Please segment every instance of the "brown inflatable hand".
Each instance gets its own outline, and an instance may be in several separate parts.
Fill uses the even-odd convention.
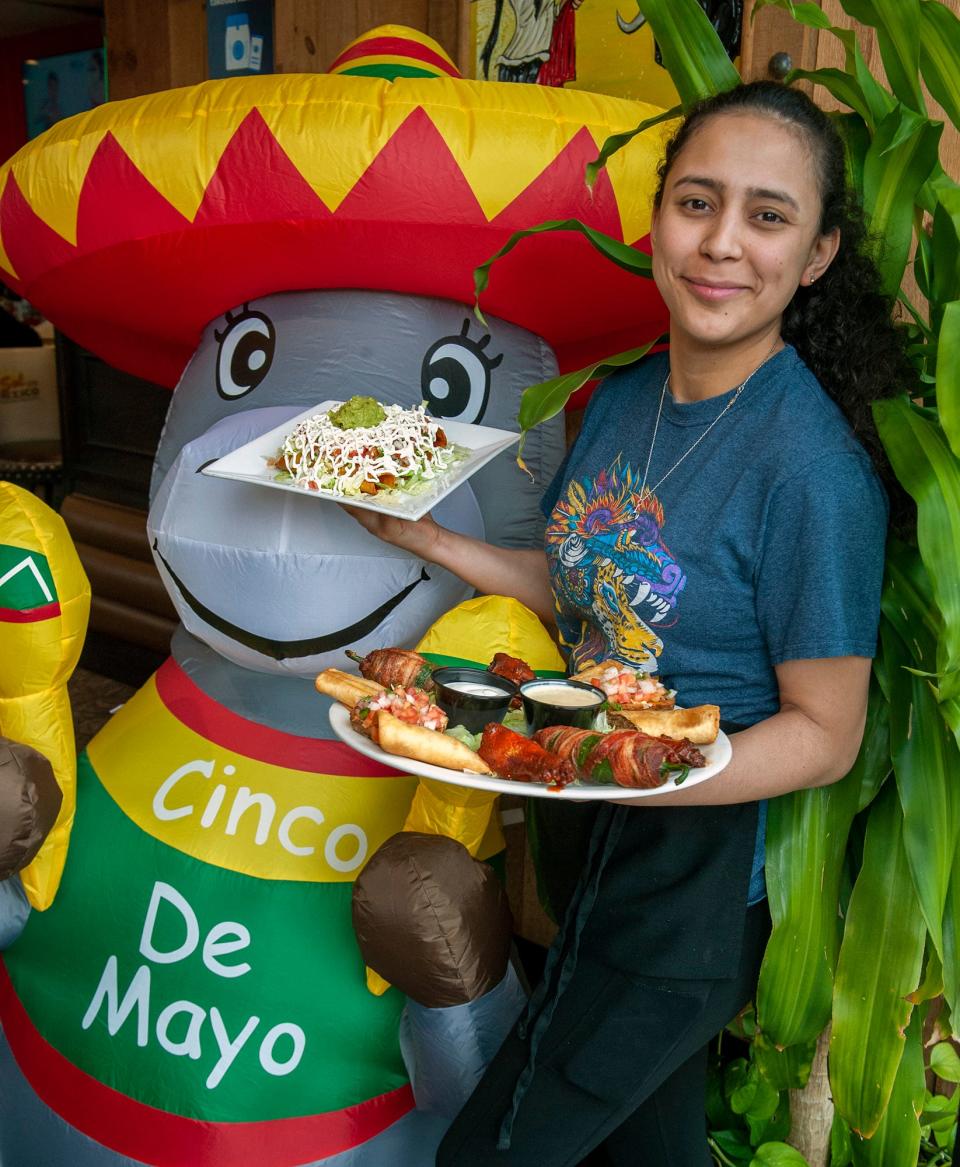
[[[445,836],[402,831],[388,839],[371,857],[353,886],[353,924],[365,963],[413,1000],[429,1008],[453,1006],[478,999],[501,982],[506,972],[511,941],[512,919],[503,886],[491,867],[472,858],[462,843]]]
[[[31,748],[0,737],[0,880],[5,879],[31,862],[54,824],[61,806],[62,795],[49,762],[39,753]]]

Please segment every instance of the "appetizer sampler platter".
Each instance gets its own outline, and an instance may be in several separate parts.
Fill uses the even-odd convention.
[[[423,517],[440,501],[500,453],[518,441],[519,433],[437,418],[449,442],[465,451],[463,458],[428,482],[420,483],[416,491],[382,490],[375,494],[353,494],[348,497],[333,490],[311,489],[290,481],[278,481],[277,469],[270,464],[287,437],[300,422],[340,406],[344,402],[329,400],[315,405],[203,468],[204,474],[251,483],[369,510],[378,511],[413,520]]]
[[[714,743],[700,747],[709,764],[692,769],[680,786],[670,779],[656,788],[630,788],[614,784],[574,783],[559,789],[545,784],[507,779],[487,774],[477,774],[442,767],[386,752],[351,727],[349,709],[335,703],[328,714],[331,727],[340,740],[366,757],[405,773],[436,779],[443,782],[468,788],[507,794],[575,801],[652,798],[676,790],[685,790],[718,775],[728,764],[733,753],[728,737],[721,730]]]

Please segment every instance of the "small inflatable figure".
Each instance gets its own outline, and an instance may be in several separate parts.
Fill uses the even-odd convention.
[[[464,81],[435,41],[389,26],[348,47],[328,75],[231,79],[101,107],[55,126],[0,170],[0,270],[66,333],[117,366],[176,388],[156,458],[148,527],[158,568],[181,618],[168,661],[95,737],[79,761],[77,809],[62,883],[52,905],[10,925],[0,975],[0,1162],[9,1167],[150,1163],[161,1167],[394,1167],[429,1163],[457,1097],[437,1101],[436,1068],[457,1042],[456,1016],[479,1038],[472,1069],[454,1074],[460,1094],[517,1009],[518,992],[507,976],[455,1006],[424,1018],[432,1000],[406,1002],[398,990],[371,993],[351,923],[352,884],[371,854],[399,831],[449,835],[468,847],[449,868],[459,878],[503,847],[489,798],[428,785],[365,761],[333,738],[312,677],[351,650],[423,643],[425,652],[484,663],[500,648],[544,671],[562,667],[553,644],[530,614],[492,598],[469,599],[461,581],[377,542],[329,502],[205,476],[203,466],[319,402],[360,393],[409,406],[424,399],[435,416],[514,429],[524,387],[649,338],[664,320],[652,288],[605,262],[577,232],[535,237],[498,264],[485,301],[486,327],[471,318],[472,272],[518,229],[544,219],[580,218],[632,245],[646,238],[657,141],[636,140],[589,192],[582,173],[601,141],[653,112],[641,105],[577,93]],[[524,452],[536,485],[503,455],[436,508],[440,523],[511,546],[533,545],[543,536],[538,496],[563,457],[562,418],[532,434]]]

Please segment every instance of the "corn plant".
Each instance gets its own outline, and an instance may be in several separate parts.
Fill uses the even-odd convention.
[[[917,375],[913,393],[875,405],[876,425],[897,478],[916,504],[916,539],[890,541],[883,598],[879,653],[875,661],[864,744],[852,772],[833,786],[797,792],[770,803],[766,871],[773,930],[758,983],[751,1064],[774,1091],[803,1086],[819,1035],[830,1025],[829,1073],[836,1114],[831,1167],[905,1167],[918,1162],[923,1139],[924,1162],[948,1162],[958,1098],[933,1100],[925,1093],[922,1024],[927,1002],[943,995],[942,1032],[960,1011],[960,884],[960,187],[939,165],[941,122],[928,116],[925,89],[960,128],[960,20],[938,0],[840,0],[851,19],[875,29],[888,85],[869,73],[853,30],[834,27],[818,4],[793,0],[757,0],[756,9],[774,5],[844,45],[844,69],[795,70],[786,83],[804,80],[822,85],[844,108],[834,116],[847,147],[849,177],[863,204],[886,290],[899,301]],[[593,171],[637,132],[677,115],[693,101],[736,85],[740,79],[696,0],[644,0],[640,3],[683,104],[606,143]],[[572,392],[593,377],[639,358],[644,347],[527,390],[519,417],[523,431],[561,410]],[[649,257],[574,222],[542,224],[536,230],[579,230],[614,262],[649,278]],[[753,1162],[798,1162],[780,1142],[761,1145]],[[901,285],[910,267],[926,305],[911,302]],[[486,285],[489,263],[475,273],[478,296]]]

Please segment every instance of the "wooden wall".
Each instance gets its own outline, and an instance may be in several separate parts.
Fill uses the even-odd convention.
[[[829,33],[807,28],[792,20],[784,10],[773,8],[762,8],[752,20],[753,0],[747,0],[745,7],[743,51],[743,72],[746,79],[769,76],[768,67],[771,57],[778,52],[789,52],[794,66],[809,69],[843,66],[843,48],[838,39]],[[941,162],[946,172],[955,178],[960,178],[960,132],[945,118],[941,107],[927,94],[930,117],[944,117],[945,124],[941,147]],[[870,71],[884,75],[875,33],[869,28],[859,25],[858,41]],[[819,0],[820,6],[835,26],[846,28],[854,28],[854,22],[843,10],[839,0]],[[814,92],[815,100],[825,108],[838,108],[838,103],[819,85]],[[960,0],[943,0],[947,7],[960,17]]]
[[[323,72],[341,50],[358,35],[378,25],[390,23],[404,25],[426,32],[440,43],[455,61],[460,59],[462,26],[469,26],[469,14],[459,0],[356,0],[332,4],[327,0],[275,0],[275,58],[278,72]]]
[[[203,0],[104,0],[110,99],[117,100],[197,83],[206,79],[206,20]]]
[[[350,40],[381,23],[403,24],[426,32],[433,37],[458,61],[468,59],[469,14],[465,0],[356,0],[334,4],[331,0],[275,0],[274,19],[275,72],[323,72]],[[206,78],[206,21],[203,0],[104,0],[111,98],[118,99],[196,83]]]

